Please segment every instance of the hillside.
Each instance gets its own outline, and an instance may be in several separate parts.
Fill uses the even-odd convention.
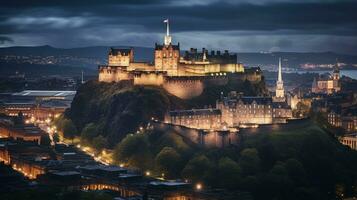
[[[264,83],[264,81],[254,84],[248,81],[241,83],[236,82],[223,86],[206,88],[201,96],[188,100],[183,100],[171,95],[161,88],[155,87],[132,86],[128,82],[114,83],[100,83],[96,81],[89,81],[78,89],[77,93],[72,103],[71,109],[66,112],[66,117],[72,120],[80,135],[83,129],[89,124],[94,123],[98,128],[97,132],[100,133],[110,141],[110,145],[114,145],[123,138],[126,134],[135,132],[139,127],[145,124],[153,117],[159,119],[163,119],[166,112],[170,110],[180,109],[201,108],[208,106],[214,106],[216,101],[220,96],[221,92],[226,93],[230,91],[235,90],[239,92],[243,92],[248,95],[263,95],[267,94]]]

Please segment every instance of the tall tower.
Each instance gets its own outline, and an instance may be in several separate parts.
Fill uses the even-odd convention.
[[[333,74],[333,80],[339,80],[340,76],[339,64],[337,59],[336,58],[336,63],[334,67]]]
[[[166,34],[164,38],[164,43],[163,45],[157,44],[155,44],[155,52],[154,59],[155,69],[158,70],[162,71],[166,71],[169,76],[176,76],[178,73],[178,68],[180,56],[180,50],[179,43],[176,45],[172,44],[172,40],[169,29],[169,20],[167,19],[163,21],[166,23]]]
[[[172,40],[171,35],[170,37],[169,26],[169,19],[164,20],[164,23],[166,23],[166,34],[164,38],[164,44],[167,46],[171,44]]]
[[[278,101],[285,101],[284,89],[282,77],[282,71],[281,62],[281,58],[279,58],[279,62],[278,75],[278,79],[276,83],[275,99]]]

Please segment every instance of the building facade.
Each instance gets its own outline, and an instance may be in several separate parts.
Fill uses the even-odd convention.
[[[341,90],[340,81],[340,72],[338,68],[337,63],[336,65],[332,73],[333,74],[327,74],[319,75],[319,77],[315,78],[312,84],[312,88],[311,89],[312,93],[318,93],[331,94],[337,92],[338,92]]]
[[[169,114],[166,119],[166,122],[177,125],[184,126],[190,128],[200,129],[213,130],[217,130],[222,128],[221,118],[222,118],[221,110],[217,109],[194,109],[190,110],[183,110],[173,111],[169,112]]]
[[[250,97],[242,96],[233,92],[226,97],[224,97],[217,101],[216,107],[222,111],[222,121],[228,124],[229,127],[236,127],[249,125],[254,124],[263,124],[282,123],[286,123],[288,119],[292,119],[292,111],[290,106],[288,106],[286,102],[274,102],[271,97]]]
[[[227,97],[223,97],[216,102],[216,108],[212,109],[198,109],[186,110],[172,111],[168,113],[165,119],[166,123],[183,126],[190,128],[209,130],[225,130],[232,128],[240,127],[242,128],[262,124],[287,123],[287,119],[292,119],[292,111],[290,106],[288,106],[286,102],[274,102],[271,97],[248,97],[240,95],[235,92],[231,92]]]

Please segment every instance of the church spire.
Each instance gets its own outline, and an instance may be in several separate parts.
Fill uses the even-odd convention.
[[[281,58],[279,58],[278,76],[278,79],[276,83],[275,99],[278,101],[282,101],[284,100],[285,102],[285,96],[284,92],[285,93],[283,84],[282,73]]]
[[[278,82],[282,82],[282,75],[281,62],[281,58],[279,58],[279,62],[278,75]]]
[[[172,40],[170,35],[169,26],[169,19],[164,20],[164,23],[166,23],[166,34],[164,38],[164,44],[167,45],[171,44],[171,40]]]

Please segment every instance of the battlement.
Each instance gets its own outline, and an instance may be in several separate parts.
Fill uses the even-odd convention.
[[[191,48],[189,51],[185,51],[183,58],[184,61],[199,62],[206,61],[210,63],[211,64],[236,64],[237,62],[237,54],[232,54],[227,50],[225,50],[221,55],[221,51],[213,51],[209,54],[208,50],[204,48],[202,48],[202,52],[198,52],[196,48]]]
[[[134,62],[134,52],[132,48],[128,49],[124,49],[110,48],[108,55],[108,65],[111,66],[129,66],[130,64],[130,63]]]

